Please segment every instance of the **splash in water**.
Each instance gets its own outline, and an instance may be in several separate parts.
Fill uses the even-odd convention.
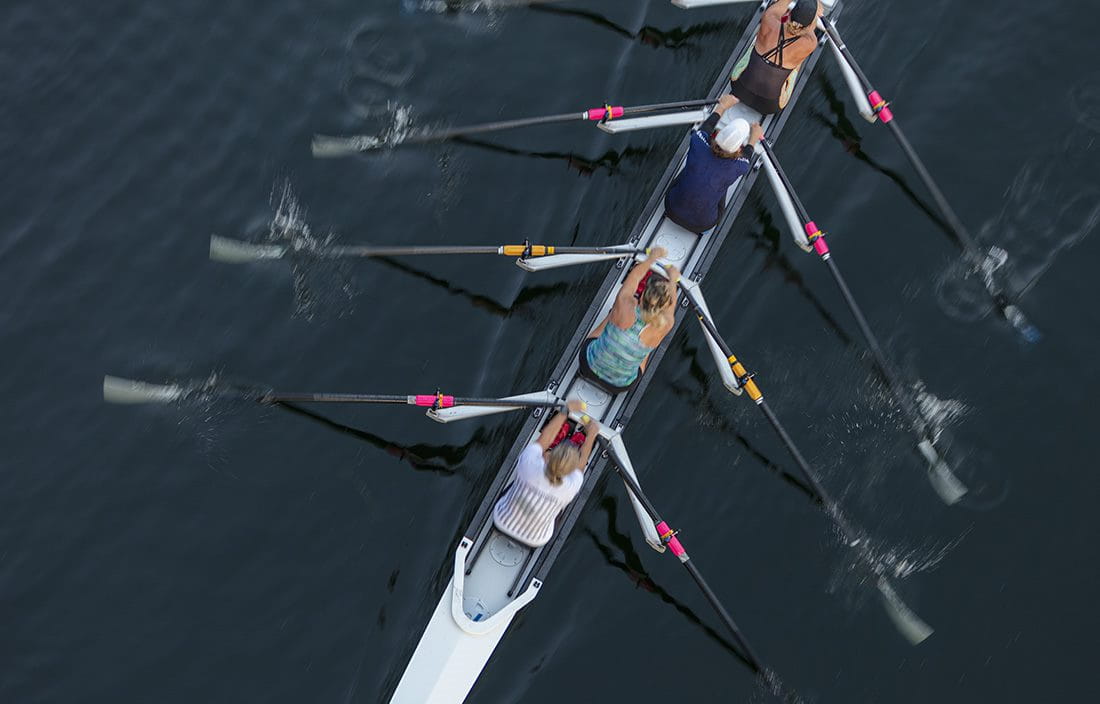
[[[920,413],[928,424],[933,440],[937,440],[946,428],[960,420],[970,411],[969,407],[961,401],[956,399],[941,399],[927,390],[923,382],[917,381],[913,386],[915,396]]]
[[[980,232],[981,240],[997,242],[979,268],[955,262],[938,278],[936,292],[943,308],[956,319],[971,321],[985,317],[993,309],[983,287],[985,277],[995,275],[1010,283],[1010,289],[1023,296],[1052,267],[1059,256],[1089,235],[1100,223],[1100,190],[1093,176],[1096,161],[1100,153],[1100,138],[1092,131],[1100,115],[1082,112],[1078,123],[1066,136],[1057,158],[1045,155],[1033,159],[1022,166],[1005,193],[1005,204],[999,214],[984,223]]]
[[[354,312],[353,300],[356,292],[349,264],[338,259],[320,258],[310,255],[332,245],[335,240],[335,234],[315,235],[308,224],[305,211],[294,194],[289,181],[284,181],[273,189],[271,200],[274,211],[267,238],[270,243],[287,246],[289,251],[284,260],[291,264],[294,287],[294,316],[311,320],[346,317]]]

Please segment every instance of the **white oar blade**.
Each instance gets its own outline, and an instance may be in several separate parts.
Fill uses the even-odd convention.
[[[968,488],[955,476],[947,464],[929,441],[925,439],[918,443],[917,448],[929,463],[928,473],[929,479],[934,489],[944,502],[949,505],[955,504],[968,492]]]
[[[521,258],[516,260],[517,265],[527,271],[532,272],[577,265],[613,260],[633,255],[629,252],[621,253],[583,254],[558,254],[539,257]]]
[[[119,404],[169,403],[178,399],[185,393],[180,387],[172,385],[160,385],[105,375],[103,382],[103,395],[105,402]]]
[[[449,423],[455,421],[520,410],[522,407],[510,406],[457,406],[455,407],[427,411],[427,417],[441,423]]]
[[[916,645],[925,641],[935,630],[925,622],[905,604],[886,579],[880,578],[877,585],[888,615],[902,634],[911,644]]]
[[[808,241],[792,199],[785,185],[780,177],[776,166],[767,152],[761,145],[757,144],[755,150],[759,156],[762,167],[775,195],[781,211],[796,244],[806,252],[811,252],[812,248]]]
[[[528,409],[524,406],[460,406],[438,409],[429,409],[426,414],[430,418],[441,423],[446,423],[514,411]],[[507,397],[503,400],[531,403],[552,403],[558,400],[550,391],[540,391],[531,393]]]
[[[243,263],[268,259],[277,259],[283,257],[286,252],[286,247],[281,245],[267,244],[256,244],[214,235],[210,240],[209,255],[211,260],[227,263]]]
[[[660,540],[652,520],[639,500],[627,485],[627,492],[637,517],[647,544],[656,551],[661,553],[665,552],[665,546]],[[620,434],[616,433],[612,435],[604,434],[609,438],[608,447],[616,463],[638,483],[638,479]],[[602,435],[605,429],[601,428]]]
[[[716,340],[715,340],[701,319],[700,323],[709,350],[717,366],[724,387],[733,394],[740,395],[742,390],[738,381],[732,370],[725,354]],[[707,319],[713,323],[713,319],[699,286],[697,282],[681,279],[680,284],[681,289],[695,308]]]
[[[327,135],[314,135],[311,145],[312,155],[316,158],[333,158],[351,155],[379,148],[386,144],[384,139],[363,135],[347,137],[325,136]]]
[[[598,123],[599,129],[612,134],[681,125],[699,123],[706,119],[710,113],[710,109],[699,109],[633,118],[622,118],[605,121]]]

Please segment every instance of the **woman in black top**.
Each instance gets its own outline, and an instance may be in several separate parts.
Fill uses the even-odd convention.
[[[748,63],[739,76],[731,81],[731,93],[746,105],[763,115],[775,113],[784,107],[786,99],[781,99],[784,85],[790,75],[814,50],[818,43],[815,31],[817,19],[823,11],[819,0],[797,0],[791,3],[786,0],[775,0],[763,15]]]

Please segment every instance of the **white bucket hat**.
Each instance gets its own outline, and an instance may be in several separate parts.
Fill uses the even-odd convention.
[[[730,153],[737,152],[748,140],[750,132],[750,125],[745,119],[737,118],[732,120],[715,135],[715,143],[723,150]]]

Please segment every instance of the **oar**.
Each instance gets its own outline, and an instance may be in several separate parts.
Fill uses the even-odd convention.
[[[974,238],[962,223],[900,127],[889,104],[873,86],[845,44],[830,19],[822,17],[820,23],[827,33],[843,68],[847,66],[852,72],[845,75],[850,87],[855,88],[852,75],[860,85],[871,114],[888,127],[925,186],[931,194],[948,226],[953,233],[974,270],[981,273],[986,288],[1000,314],[1029,342],[1037,342],[1042,335],[1027,319],[1005,289],[994,279],[993,270],[987,263],[987,257],[983,256]],[[864,96],[856,95],[857,104],[863,102]],[[861,105],[861,113],[868,114]]]
[[[428,414],[434,419],[446,422],[513,410],[520,408],[542,407],[551,408],[563,407],[566,403],[546,390],[503,398],[463,397],[441,394],[392,395],[347,393],[308,392],[302,393],[273,391],[233,386],[188,386],[177,384],[156,384],[106,375],[103,384],[103,395],[106,402],[119,404],[170,403],[179,400],[196,391],[213,393],[219,396],[254,401],[261,404],[290,403],[332,403],[412,405],[429,408]]]
[[[465,126],[431,129],[412,130],[406,135],[393,137],[364,135],[348,136],[315,135],[312,142],[313,157],[336,157],[385,148],[392,148],[400,145],[415,144],[443,141],[457,137],[549,124],[577,121],[609,121],[628,115],[665,111],[674,111],[716,104],[717,100],[701,99],[634,106],[613,106],[609,104],[583,111],[491,122]]]
[[[870,552],[863,537],[848,521],[841,512],[839,505],[828,493],[765,399],[752,374],[748,372],[719,334],[696,282],[681,279],[680,284],[696,312],[705,334],[715,343],[725,357],[716,359],[721,367],[727,367],[742,388],[761,410],[791,455],[805,480],[813,489],[818,499],[845,539],[846,545],[856,548],[863,564],[875,575],[877,586],[888,614],[901,633],[914,645],[920,643],[933,633],[933,629],[904,603],[888,581],[885,568]]]
[[[212,260],[228,263],[240,263],[284,258],[289,255],[310,257],[321,259],[456,255],[499,255],[523,259],[570,255],[583,255],[588,258],[601,257],[615,258],[647,253],[646,249],[627,244],[595,247],[542,245],[529,243],[506,245],[464,246],[382,246],[360,245],[330,246],[297,246],[293,244],[260,244],[213,235],[210,240],[209,255]]]
[[[661,541],[682,563],[730,632],[744,660],[756,673],[773,685],[778,684],[774,674],[761,662],[724,606],[707,583],[691,559],[677,536],[677,531],[672,530],[660,516],[633,476],[623,469],[623,465],[614,447],[605,435],[601,434],[598,439],[610,458],[612,466],[622,479],[631,494],[640,502],[652,522]]]
[[[901,382],[894,366],[886,356],[860,307],[854,298],[827,245],[824,233],[815,224],[776,157],[770,144],[762,139],[756,148],[761,152],[763,167],[780,202],[780,206],[797,236],[804,230],[806,244],[825,262],[871,351],[877,368],[904,412],[919,439],[918,449],[929,462],[928,475],[936,491],[947,504],[954,504],[967,492],[967,488],[953,473],[948,465],[934,447],[934,437],[926,420]]]

